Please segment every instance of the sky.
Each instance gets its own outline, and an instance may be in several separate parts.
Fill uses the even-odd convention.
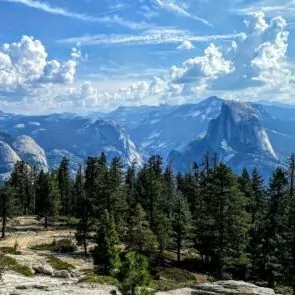
[[[243,101],[277,101],[295,105],[295,0],[100,0],[0,0],[0,107],[1,111],[28,114],[42,114],[56,112],[72,112],[83,113],[93,111],[109,111],[121,106],[128,106],[195,103],[209,96],[215,95],[222,98]]]

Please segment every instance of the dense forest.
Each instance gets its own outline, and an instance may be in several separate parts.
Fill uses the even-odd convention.
[[[190,172],[175,174],[170,165],[164,167],[161,157],[153,156],[140,168],[135,165],[124,169],[120,158],[114,158],[109,164],[104,153],[97,157],[89,157],[84,165],[73,175],[69,172],[69,159],[63,158],[58,169],[50,172],[37,171],[21,161],[16,164],[11,177],[0,190],[0,212],[2,223],[2,238],[5,238],[6,222],[11,218],[22,215],[37,215],[43,218],[45,229],[58,215],[76,219],[75,229],[77,242],[83,249],[86,255],[91,255],[98,271],[108,275],[123,276],[127,287],[132,289],[130,294],[134,294],[135,287],[139,285],[143,286],[156,267],[165,264],[164,254],[167,250],[176,252],[178,267],[186,267],[182,258],[185,253],[194,253],[197,258],[188,266],[221,279],[235,278],[257,282],[266,282],[269,287],[274,287],[278,283],[295,287],[295,154],[289,158],[287,169],[277,168],[269,181],[262,178],[258,170],[248,171],[245,168],[241,175],[237,175],[228,167],[222,163],[218,163],[209,155],[205,155],[203,163],[193,163]]]

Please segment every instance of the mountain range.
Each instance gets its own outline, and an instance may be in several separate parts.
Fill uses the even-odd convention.
[[[245,167],[250,169],[257,167],[267,178],[276,166],[285,164],[286,159],[295,149],[295,108],[281,105],[272,105],[264,103],[246,103],[224,100],[217,97],[210,97],[199,103],[193,104],[128,107],[121,107],[109,113],[94,112],[84,116],[70,113],[55,114],[40,116],[26,116],[0,112],[0,178],[7,179],[16,161],[22,159],[31,165],[44,170],[57,168],[63,156],[70,158],[72,172],[85,161],[88,156],[96,156],[102,152],[106,153],[108,160],[118,155],[126,166],[134,162],[140,165],[152,154],[160,154],[166,163],[171,162],[177,171],[184,171],[189,170],[193,161],[201,162],[206,153],[210,153],[233,168],[238,174]]]

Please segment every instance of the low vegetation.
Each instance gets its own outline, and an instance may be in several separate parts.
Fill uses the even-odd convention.
[[[3,266],[2,272],[4,270],[11,270],[16,272],[22,275],[30,277],[35,275],[34,274],[33,271],[28,267],[19,263],[18,263],[16,259],[10,256],[2,254],[0,254],[0,261]],[[1,273],[1,269],[0,271]]]
[[[0,282],[3,278],[3,276],[8,269],[8,266],[7,261],[4,255],[5,254],[0,254]]]
[[[16,255],[20,255],[23,253],[20,251],[16,249],[18,248],[14,247],[0,247],[0,253],[7,254]]]
[[[74,252],[77,250],[77,246],[75,244],[71,239],[61,239],[57,241],[55,239],[52,243],[48,244],[42,244],[31,247],[32,250],[43,251],[47,251],[59,253],[69,253]]]
[[[48,255],[47,257],[46,255],[47,261],[55,270],[66,270],[75,269],[75,266],[60,259],[54,256],[50,255]]]
[[[82,282],[89,283],[104,284],[118,286],[118,280],[111,276],[107,276],[99,275],[93,270],[89,269],[84,271],[84,275],[81,279],[80,281]]]
[[[158,279],[154,279],[151,284],[152,288],[158,291],[167,291],[184,287],[188,287],[196,283],[196,278],[193,274],[188,271],[183,269],[170,267],[166,268],[163,267],[158,269]]]

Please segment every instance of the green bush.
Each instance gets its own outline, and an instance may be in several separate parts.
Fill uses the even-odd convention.
[[[49,251],[53,252],[64,253],[75,252],[77,249],[77,247],[75,243],[70,239],[60,239],[62,240],[54,241],[50,244],[44,244],[38,245],[31,247],[32,250],[43,251]]]
[[[71,252],[75,252],[77,249],[77,247],[75,243],[70,239],[60,239],[62,240],[54,241],[53,244],[53,252],[66,253]]]
[[[16,247],[0,247],[0,252],[4,253],[5,254],[20,255],[22,254],[20,250],[19,252]]]
[[[184,287],[188,287],[195,283],[196,279],[193,274],[186,270],[178,268],[159,268],[158,271],[158,275],[160,279],[156,280],[153,280],[152,284],[152,288],[158,291],[167,291]]]
[[[89,283],[104,284],[118,286],[118,283],[117,279],[110,276],[105,276],[99,275],[92,270],[88,270],[90,271],[85,271],[85,275],[83,277],[80,281],[81,282]]]
[[[4,273],[8,270],[8,265],[4,255],[2,254],[0,254],[0,280],[4,279],[3,278]]]
[[[30,276],[34,276],[34,274],[32,270],[28,267],[20,264],[15,259],[11,257],[6,255],[0,254],[1,256],[1,262],[5,267],[18,273],[22,275],[30,277]]]
[[[56,270],[66,270],[75,269],[75,266],[60,259],[54,256],[48,255],[47,258],[47,262]]]

